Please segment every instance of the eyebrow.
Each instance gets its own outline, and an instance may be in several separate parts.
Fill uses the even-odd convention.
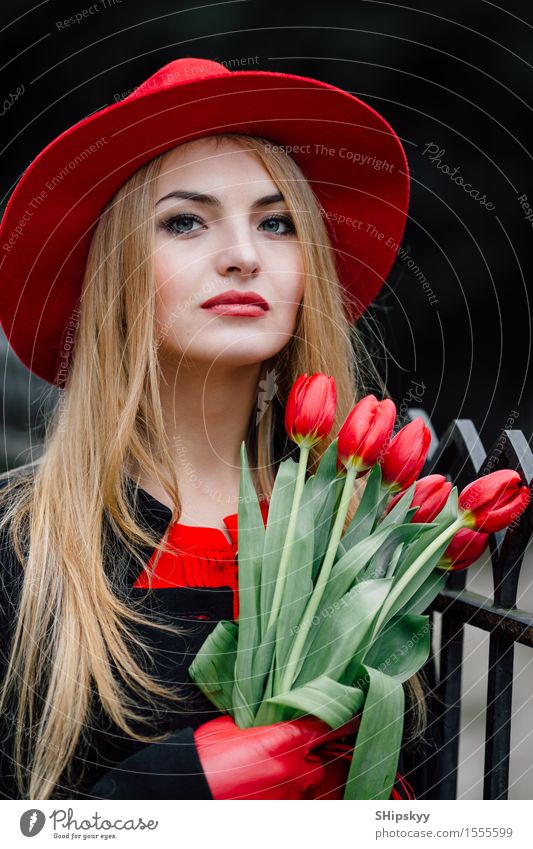
[[[163,201],[171,198],[188,200],[207,205],[216,208],[221,208],[223,203],[215,196],[188,190],[176,190],[157,200],[156,207]],[[251,208],[254,209],[265,207],[275,203],[284,202],[285,198],[281,193],[278,192],[273,194],[264,196],[258,199],[252,203]]]

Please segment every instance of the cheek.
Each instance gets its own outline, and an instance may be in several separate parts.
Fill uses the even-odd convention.
[[[165,337],[170,334],[173,328],[175,334],[179,330],[179,321],[187,300],[187,293],[184,287],[185,275],[181,275],[172,256],[172,252],[161,248],[154,257],[155,308],[156,320],[160,332]]]
[[[154,261],[154,269],[156,289],[162,294],[169,288],[175,286],[179,275],[179,268],[172,251],[166,246],[160,246],[155,254]]]
[[[287,266],[290,270],[290,276],[286,282],[286,286],[284,287],[285,297],[287,301],[287,311],[290,315],[292,320],[295,321],[299,306],[303,299],[305,287],[305,277],[303,268],[303,264],[299,256],[293,257],[293,263]]]
[[[299,304],[303,296],[305,285],[304,265],[302,253],[298,245],[294,245],[294,249],[289,259],[287,266],[291,271],[291,281],[289,288],[292,294],[292,300]]]
[[[173,309],[185,302],[189,302],[197,287],[196,277],[199,271],[198,264],[184,257],[180,257],[178,252],[173,248],[172,244],[167,242],[158,247],[154,257],[154,281],[157,301],[160,309]]]
[[[163,258],[160,257],[156,262],[154,271],[155,277],[155,290],[156,312],[157,316],[160,321],[164,321],[165,314],[167,310],[171,309],[171,304],[174,299],[173,294],[176,288],[176,280],[172,279],[171,272]]]

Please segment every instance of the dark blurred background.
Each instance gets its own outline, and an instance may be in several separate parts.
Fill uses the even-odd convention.
[[[530,439],[533,420],[532,386],[528,379],[531,338],[530,280],[532,263],[533,221],[527,221],[522,203],[533,205],[532,157],[530,150],[533,10],[530,3],[513,0],[503,8],[482,0],[455,2],[392,2],[262,3],[255,0],[235,0],[191,7],[173,2],[128,0],[28,3],[5,3],[0,11],[3,66],[1,74],[2,125],[0,202],[4,205],[22,172],[48,142],[85,116],[120,99],[165,63],[181,56],[205,57],[227,63],[245,59],[244,67],[312,76],[346,89],[374,106],[392,124],[404,143],[412,175],[410,214],[401,254],[377,303],[361,326],[370,344],[381,338],[384,347],[375,360],[401,412],[409,406],[424,406],[439,434],[455,416],[474,420],[487,450],[505,426],[521,428]],[[17,465],[39,450],[44,416],[57,391],[30,374],[8,348],[0,330],[3,435],[0,465]],[[478,195],[472,197],[451,178],[460,174]],[[89,10],[79,23],[61,23],[83,10]]]

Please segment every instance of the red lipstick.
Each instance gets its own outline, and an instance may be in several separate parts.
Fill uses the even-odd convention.
[[[219,294],[205,301],[200,307],[217,313],[221,315],[230,315],[254,317],[259,317],[265,315],[270,308],[268,302],[260,295],[256,292],[252,291],[240,291],[233,289]]]

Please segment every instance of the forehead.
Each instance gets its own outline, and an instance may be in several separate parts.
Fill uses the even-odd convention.
[[[240,189],[248,186],[253,194],[259,189],[273,190],[277,187],[266,169],[253,151],[244,149],[232,139],[225,140],[217,144],[211,138],[203,138],[171,149],[163,156],[157,186],[162,191],[183,188],[203,191],[228,188],[236,184],[241,184]]]

